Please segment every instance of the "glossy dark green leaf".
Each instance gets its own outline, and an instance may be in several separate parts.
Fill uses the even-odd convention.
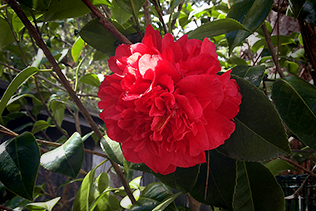
[[[5,19],[1,18],[0,19],[0,28],[1,34],[0,45],[0,49],[1,49],[10,44],[15,40],[13,35],[11,31],[8,23]]]
[[[30,77],[40,71],[40,70],[34,67],[28,67],[19,73],[11,82],[7,88],[0,101],[0,123],[2,120],[2,114],[10,99],[15,93],[20,86]]]
[[[240,106],[240,110],[238,114],[234,119],[236,126],[235,130],[229,139],[225,141],[225,144],[218,148],[221,152],[230,157],[241,160],[250,161],[261,161],[266,160],[290,153],[287,136],[286,136],[284,127],[278,114],[275,108],[267,96],[265,96],[263,92],[249,82],[236,76],[232,76],[237,82],[240,88],[242,96],[242,102]]]
[[[117,44],[116,41],[117,41],[103,26],[99,21],[98,19],[93,19],[93,20],[89,22],[83,27],[79,33],[83,40],[97,50],[107,54],[108,55],[113,55]]]
[[[131,210],[134,211],[149,211],[153,210],[156,206],[160,205],[166,199],[167,199],[173,195],[172,191],[167,186],[162,183],[158,182],[157,182],[147,185],[146,187],[142,192],[139,199],[138,199],[136,203],[132,205]],[[176,210],[175,203],[171,203],[165,210],[167,211]]]
[[[126,12],[130,14],[137,15],[138,12],[143,5],[144,5],[145,1],[146,0],[116,0],[116,2],[118,5],[119,6]]]
[[[293,17],[296,18],[297,18],[302,10],[303,7],[306,1],[307,0],[289,0],[290,5],[293,13]]]
[[[208,205],[212,205],[216,207],[220,207],[226,209],[231,210],[236,176],[236,164],[235,160],[227,157],[219,153],[215,150],[211,150],[213,151],[209,151],[210,156],[210,160],[209,164],[206,163],[201,164],[199,176],[195,186],[190,192],[191,196],[197,200]],[[206,191],[206,183],[208,166],[209,165],[209,175],[207,189]],[[206,194],[206,200],[204,199]]]
[[[59,147],[42,155],[40,161],[42,166],[48,170],[55,172],[75,178],[76,178],[81,168],[84,158],[84,148],[82,140],[80,134],[76,132],[62,145]]]
[[[268,168],[273,175],[276,176],[281,173],[288,170],[292,170],[300,172],[296,168],[287,162],[278,158],[277,158],[265,164],[265,167]]]
[[[26,207],[29,210],[35,210],[52,211],[53,208],[57,203],[60,199],[62,197],[57,197],[55,198],[45,202],[36,202],[27,204]]]
[[[7,189],[16,194],[31,201],[33,200],[33,192],[39,166],[40,158],[40,153],[39,148],[33,134],[26,132],[12,139],[5,142],[0,145],[0,181],[4,184]]]
[[[129,13],[124,10],[119,6],[118,5],[116,1],[112,1],[111,10],[111,12],[116,21],[117,21],[121,24],[123,24],[127,22],[132,16],[133,15]]]
[[[184,192],[182,193],[186,193],[192,190],[197,180],[200,169],[200,165],[198,165],[188,168],[180,168],[178,167],[175,172],[172,173],[167,175],[162,175],[157,173],[153,173],[155,176],[157,178],[162,182],[167,185],[178,190]]]
[[[87,74],[83,76],[78,80],[82,83],[84,83],[92,86],[99,87],[100,85],[100,81],[97,75],[92,73],[88,74]]]
[[[310,24],[314,24],[312,25],[316,26],[316,4],[315,0],[307,0],[304,5],[299,15],[300,18],[306,20],[304,21]]]
[[[32,129],[31,133],[34,134],[41,131],[46,129],[47,128],[52,126],[46,121],[42,120],[39,120],[35,122]]]
[[[233,68],[232,69],[232,74],[236,75],[248,81],[254,85],[258,87],[259,86],[264,75],[265,67],[266,66],[253,66],[243,65],[239,65]]]
[[[49,5],[51,1],[52,0],[18,0],[18,2],[31,9],[33,9],[39,11],[43,11],[47,10]]]
[[[284,194],[280,186],[276,181],[274,177],[269,170],[259,163],[249,162],[237,161],[236,174],[237,172],[237,184],[236,184],[233,202],[233,210],[236,211],[252,210],[259,211],[265,211],[269,210],[274,211],[285,211],[285,205]]]
[[[223,19],[219,19],[211,22],[206,23],[194,30],[188,33],[189,38],[201,39],[201,40],[205,38],[206,37],[210,38],[216,36],[238,30],[247,30],[244,26],[237,21],[231,18],[227,18]]]
[[[234,3],[230,9],[229,14],[228,12],[227,18],[232,18],[243,24],[250,32],[246,31],[242,31],[232,32],[225,35],[227,39],[229,44],[229,52],[231,53],[234,48],[238,45],[247,37],[252,33],[258,29],[264,21],[269,13],[272,7],[274,0],[239,0]]]
[[[49,5],[48,9],[44,13],[44,18],[46,21],[55,20],[60,20],[68,18],[72,18],[81,16],[90,12],[89,8],[80,0],[51,0],[51,2]],[[105,0],[91,0],[92,3],[97,6],[100,5],[105,4],[108,2]]]
[[[272,89],[272,99],[282,118],[285,123],[294,134],[306,145],[310,147],[315,150],[316,148],[316,88],[304,80],[298,77],[294,76],[290,76],[279,80],[274,83]]]

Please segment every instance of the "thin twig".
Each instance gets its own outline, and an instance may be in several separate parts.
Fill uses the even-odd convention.
[[[283,157],[278,157],[281,159],[289,163],[297,168],[298,168],[307,173],[313,177],[315,177],[316,179],[316,174],[312,171],[309,170],[302,166],[298,164],[292,160],[282,156]]]
[[[132,44],[131,41],[126,38],[122,33],[118,31],[116,27],[108,20],[104,16],[100,11],[100,10],[95,7],[89,0],[82,0],[82,1],[91,11],[99,20],[99,21],[109,33],[113,35],[116,39],[122,43],[128,44]]]
[[[1,205],[0,206],[0,210],[9,211],[14,211],[12,209],[5,207]]]
[[[273,61],[276,67],[276,70],[279,74],[281,78],[285,77],[284,73],[281,70],[280,63],[279,65],[278,59],[275,53],[274,48],[272,43],[271,38],[268,31],[265,23],[263,23],[261,27],[263,31],[265,38],[267,42],[268,47],[270,51],[272,58]]]
[[[159,16],[160,22],[162,23],[165,35],[167,32],[167,28],[163,18],[163,16],[159,7],[161,6],[156,4],[158,3],[156,1],[152,1],[153,4]]]

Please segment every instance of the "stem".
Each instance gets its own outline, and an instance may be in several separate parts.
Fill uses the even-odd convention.
[[[69,95],[76,104],[79,109],[82,113],[85,118],[99,139],[101,139],[103,136],[97,125],[94,121],[89,113],[72,88],[69,82],[65,76],[62,72],[59,66],[53,56],[44,42],[37,31],[28,19],[15,0],[7,0],[7,1],[29,31],[31,35],[35,40],[37,44],[43,51],[47,59],[57,74],[62,84],[66,89]],[[136,201],[125,179],[121,170],[118,166],[118,164],[111,160],[110,161],[124,187],[125,191],[130,199],[132,203],[135,203]],[[101,23],[107,23],[106,27],[107,26],[113,26],[113,28],[110,27],[108,28],[118,32],[114,34],[117,35],[121,34],[114,26],[114,25],[105,18],[101,18]],[[86,5],[91,7],[96,9],[90,2],[86,0],[81,0],[85,3],[90,3]],[[122,35],[126,39],[125,42],[129,44],[131,43],[126,37]],[[97,14],[101,14],[100,10],[98,10]],[[113,32],[108,31],[112,34]]]
[[[302,166],[298,164],[292,160],[285,157],[278,157],[281,159],[289,163],[297,168],[298,168],[307,173],[313,177],[315,177],[316,179],[316,174],[312,171],[309,170]]]
[[[279,74],[281,78],[285,77],[284,73],[281,70],[281,68],[278,62],[278,59],[274,51],[274,48],[272,43],[271,38],[268,31],[265,23],[263,23],[261,27],[263,31],[265,38],[267,42],[268,47],[270,51],[272,58],[273,61],[276,67],[276,70]]]
[[[163,26],[164,31],[165,35],[167,32],[167,28],[165,23],[163,19],[163,16],[159,8],[159,7],[155,1],[152,1],[153,4],[159,16],[159,18]]]
[[[122,43],[128,44],[132,44],[131,41],[126,38],[122,33],[118,31],[114,25],[108,20],[104,16],[89,0],[82,0],[82,1],[91,11],[99,20],[99,21],[110,34],[111,34],[118,40]]]

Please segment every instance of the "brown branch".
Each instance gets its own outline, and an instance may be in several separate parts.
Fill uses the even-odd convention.
[[[28,19],[15,0],[7,0],[7,1],[29,31],[31,35],[35,40],[37,44],[43,51],[47,59],[57,74],[59,78],[61,83],[66,89],[69,95],[76,104],[79,109],[99,139],[101,139],[103,136],[101,132],[89,113],[72,88],[69,82],[65,76],[62,72],[59,66],[53,56],[35,28]],[[130,199],[132,203],[135,203],[136,201],[127,183],[121,170],[118,166],[118,164],[111,160],[110,161],[120,179],[121,182],[124,187],[126,193]],[[106,26],[112,26],[110,28],[117,32],[119,31],[106,19],[102,17],[103,22],[109,24]],[[91,8],[95,8],[90,2],[86,0],[81,0],[85,2],[90,3]],[[130,41],[126,39],[124,42],[126,43],[130,43]],[[114,33],[115,35],[119,35],[121,33]],[[101,14],[98,9],[98,14]],[[113,34],[112,30],[110,33]],[[112,28],[113,26],[115,30]]]
[[[159,7],[161,5],[157,5],[157,2],[156,1],[152,1],[153,4],[159,16],[159,18],[163,26],[164,31],[165,35],[167,32],[167,28],[165,23],[163,19],[163,16]]]
[[[126,38],[122,33],[118,31],[116,27],[101,13],[99,9],[98,9],[88,0],[82,0],[82,1],[91,11],[99,20],[99,21],[109,33],[115,37],[119,42],[127,44],[132,44],[131,41]]]
[[[149,10],[149,0],[145,0],[145,2],[143,6],[144,10],[144,15],[145,25],[146,27],[151,24],[151,22]]]
[[[14,211],[12,209],[5,207],[1,205],[0,206],[0,210],[9,211]]]
[[[279,64],[277,56],[275,53],[274,48],[272,43],[271,38],[268,31],[265,23],[263,23],[261,27],[263,31],[265,38],[267,42],[268,47],[270,51],[272,58],[273,61],[276,67],[276,70],[279,74],[281,78],[285,77],[284,73],[281,70],[280,64]]]
[[[316,175],[313,171],[309,170],[302,166],[298,164],[292,160],[285,157],[278,157],[281,159],[289,163],[297,168],[298,168],[307,173],[313,177],[315,177],[316,179]]]

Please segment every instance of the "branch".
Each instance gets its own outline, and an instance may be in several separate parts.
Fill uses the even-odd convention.
[[[263,31],[265,38],[267,42],[268,47],[270,51],[272,58],[273,61],[276,67],[276,71],[279,73],[281,78],[285,77],[284,73],[281,70],[281,68],[278,61],[277,55],[275,53],[274,48],[272,43],[271,38],[268,31],[265,23],[263,23],[263,25],[261,27]]]
[[[69,95],[76,104],[79,109],[82,113],[85,118],[99,139],[101,139],[103,136],[101,132],[89,113],[72,88],[69,82],[65,76],[62,72],[61,69],[46,45],[35,28],[28,19],[19,6],[15,0],[7,0],[7,4],[8,2],[17,15],[21,20],[27,29],[29,30],[30,34],[35,40],[37,44],[43,51],[47,59],[57,74],[59,78],[61,83],[66,89]],[[120,179],[121,182],[124,187],[125,191],[130,199],[132,203],[135,203],[136,201],[126,181],[122,172],[117,163],[111,160],[110,161]],[[104,18],[103,18],[101,23],[111,23],[106,26],[111,26],[110,28],[114,30],[118,31],[114,26],[111,22]],[[88,5],[92,5],[90,1],[85,0],[81,0],[88,3]],[[126,39],[125,43],[132,43]],[[99,12],[96,14],[101,14],[99,10],[96,10]],[[95,8],[94,6],[90,8]],[[115,34],[118,35],[118,33]]]
[[[116,27],[108,20],[104,16],[89,0],[82,0],[82,1],[91,11],[99,20],[99,22],[103,25],[105,29],[119,41],[122,43],[128,44],[132,44],[131,41],[126,38],[122,33],[118,31]]]
[[[312,171],[309,170],[302,166],[298,164],[292,160],[285,157],[278,157],[281,159],[289,163],[297,168],[298,168],[307,173],[313,177],[315,177],[316,179],[316,174]]]

